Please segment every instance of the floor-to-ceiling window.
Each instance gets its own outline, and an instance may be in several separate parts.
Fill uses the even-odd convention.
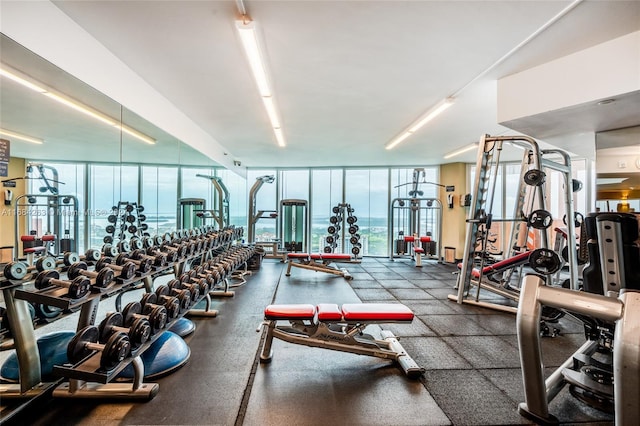
[[[323,252],[325,245],[325,239],[327,235],[327,229],[330,224],[329,218],[333,215],[332,208],[342,202],[343,169],[314,169],[312,172],[312,199],[310,200],[311,220],[311,251],[316,252]]]
[[[167,232],[171,232],[177,228],[176,219],[177,212],[176,203],[178,188],[177,186],[178,168],[168,166],[164,167],[146,166],[141,167],[141,180],[142,184],[141,203],[144,207],[144,214],[146,218],[145,222],[148,227],[144,232],[150,235],[162,235]]]

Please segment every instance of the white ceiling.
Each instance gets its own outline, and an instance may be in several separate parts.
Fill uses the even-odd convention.
[[[473,80],[569,5],[570,1],[245,1],[247,12],[259,25],[288,146],[278,149],[233,25],[238,16],[236,1],[57,1],[53,3],[228,150],[245,167],[416,165],[441,164],[444,154],[478,139],[482,133],[499,134],[514,133],[496,123],[496,81],[500,78],[640,29],[640,1],[584,1],[483,77]],[[383,146],[434,104],[455,93],[456,104],[394,150],[386,151]],[[609,130],[621,121],[616,118],[593,117],[592,111],[575,111],[565,132]],[[472,153],[449,161],[475,161]],[[2,85],[3,104],[10,94]]]

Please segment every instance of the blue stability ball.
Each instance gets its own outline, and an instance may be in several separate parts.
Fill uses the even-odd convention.
[[[194,332],[196,327],[194,322],[187,318],[182,317],[177,320],[174,323],[169,329],[172,332],[182,337],[188,336],[190,334]]]
[[[176,334],[170,331],[165,331],[142,353],[141,357],[144,367],[144,379],[153,380],[172,373],[184,365],[190,359],[190,349],[184,340]],[[117,380],[131,380],[134,376],[134,369],[130,363],[118,376]]]
[[[67,347],[69,342],[75,335],[75,331],[60,331],[46,334],[37,339],[37,343],[40,359],[42,381],[45,382],[53,381],[57,378],[52,375],[53,366],[68,363],[67,354]],[[19,369],[17,356],[15,350],[7,359],[0,370],[0,376],[5,380],[15,382],[19,381]]]

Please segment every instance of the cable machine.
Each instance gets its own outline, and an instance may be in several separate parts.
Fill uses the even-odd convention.
[[[255,227],[257,222],[262,218],[275,219],[277,218],[277,212],[274,210],[260,210],[256,211],[256,197],[263,184],[267,183],[271,184],[275,181],[275,177],[272,175],[266,175],[255,178],[256,180],[249,192],[248,215],[248,243],[255,243]],[[270,214],[268,216],[264,216],[265,212]]]
[[[445,187],[442,185],[425,181],[425,168],[414,168],[412,182],[399,185],[395,188],[407,185],[414,185],[408,193],[409,197],[392,199],[389,211],[389,223],[390,237],[389,246],[390,260],[411,252],[404,238],[405,236],[424,237],[430,237],[430,241],[424,243],[424,250],[425,254],[440,261],[442,253],[442,215],[443,207],[441,201],[436,198],[422,198],[424,192],[419,189],[420,184],[430,184]]]
[[[219,177],[200,174],[196,174],[196,176],[210,180],[214,188],[214,204],[213,208],[208,210],[204,209],[202,211],[202,218],[206,219],[213,218],[220,230],[230,225],[229,210],[229,193],[221,178]]]
[[[519,299],[519,291],[508,286],[499,286],[488,284],[483,281],[484,257],[480,256],[479,277],[474,277],[473,272],[479,241],[481,251],[485,250],[489,230],[494,222],[513,222],[508,248],[505,252],[506,261],[523,255],[521,242],[526,241],[531,231],[539,232],[539,249],[531,251],[527,262],[539,273],[547,275],[547,283],[552,282],[550,277],[560,266],[560,259],[553,251],[548,249],[548,231],[553,219],[545,208],[547,204],[545,194],[545,175],[543,167],[561,172],[564,180],[565,196],[565,209],[567,217],[574,218],[571,167],[570,158],[563,150],[540,150],[535,140],[525,136],[494,136],[483,135],[479,144],[472,204],[470,208],[467,223],[466,238],[462,266],[456,285],[458,295],[450,295],[449,299],[462,303],[475,304],[481,306],[515,313],[516,309],[512,307],[479,301],[480,287],[516,301]],[[518,193],[512,218],[500,219],[492,219],[492,209],[500,161],[500,155],[505,142],[521,148],[525,150],[522,162]],[[571,288],[576,289],[578,285],[577,270],[577,250],[568,250]],[[568,247],[576,247],[574,220],[567,220]],[[478,290],[474,298],[469,297],[469,290],[473,277]],[[505,273],[502,283],[509,283],[513,267]],[[560,161],[552,161],[545,157],[560,157]]]
[[[285,199],[280,201],[280,209],[279,234],[284,250],[288,252],[310,252],[308,235],[309,225],[309,218],[307,214],[308,204],[306,200],[292,199]]]

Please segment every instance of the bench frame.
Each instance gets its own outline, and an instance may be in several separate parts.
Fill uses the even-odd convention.
[[[392,360],[397,362],[409,378],[416,378],[421,377],[425,370],[419,366],[404,349],[392,332],[385,330],[380,331],[382,339],[376,339],[370,334],[364,332],[365,328],[371,324],[390,323],[410,323],[411,319],[399,321],[388,320],[346,321],[344,319],[320,321],[316,312],[313,317],[288,319],[289,325],[277,325],[284,318],[274,319],[265,319],[257,330],[258,331],[267,326],[267,334],[260,357],[260,363],[270,363],[273,356],[272,342],[274,338],[295,344],[363,355]]]
[[[286,276],[290,276],[292,267],[305,269],[337,275],[341,276],[348,280],[353,278],[346,268],[339,268],[333,265],[333,263],[361,263],[355,260],[349,255],[338,255],[331,253],[326,254],[318,253],[314,253],[310,254],[306,253],[289,253],[287,256],[287,264]]]

